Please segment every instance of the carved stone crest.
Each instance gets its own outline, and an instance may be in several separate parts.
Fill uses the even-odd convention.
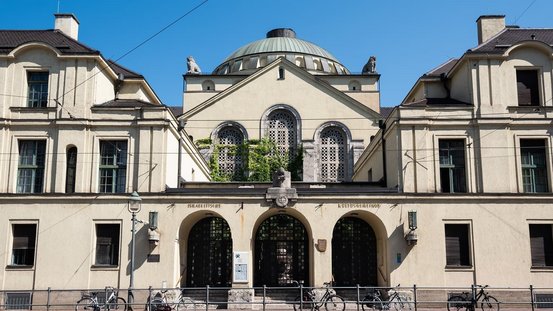
[[[273,186],[267,190],[266,197],[267,202],[272,202],[278,207],[283,208],[288,206],[291,202],[295,202],[298,197],[296,191],[296,189],[291,187],[291,176],[290,172],[286,171],[282,168],[280,168],[273,173]]]

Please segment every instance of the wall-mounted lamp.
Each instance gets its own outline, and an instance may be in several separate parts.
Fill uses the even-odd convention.
[[[418,237],[415,231],[417,228],[417,211],[411,210],[413,211],[408,211],[408,222],[409,230],[410,230],[405,237],[406,241],[409,246],[416,245],[418,241]]]
[[[159,243],[160,238],[160,234],[156,231],[158,227],[158,212],[156,211],[151,211],[150,210],[149,215],[148,228],[149,226],[148,235],[148,239],[151,244],[158,245]]]

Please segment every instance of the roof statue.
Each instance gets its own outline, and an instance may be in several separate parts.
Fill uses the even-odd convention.
[[[364,66],[362,70],[362,74],[369,74],[376,73],[376,57],[371,55],[368,61]]]
[[[199,74],[201,73],[201,69],[200,68],[193,57],[194,56],[188,56],[187,59],[187,67],[188,69],[187,74]]]

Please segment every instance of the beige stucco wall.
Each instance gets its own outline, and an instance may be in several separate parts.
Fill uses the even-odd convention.
[[[332,264],[332,232],[335,224],[341,217],[354,215],[368,223],[376,232],[379,285],[386,286],[400,283],[404,286],[467,286],[474,282],[495,287],[549,286],[549,272],[531,269],[528,223],[553,223],[548,196],[415,196],[379,194],[369,196],[357,195],[300,197],[296,205],[283,211],[304,223],[309,239],[309,266],[310,284],[320,286],[331,278]],[[50,287],[60,289],[87,288],[101,288],[106,285],[126,287],[128,283],[130,225],[125,196],[73,197],[44,197],[24,198],[3,197],[0,212],[3,216],[0,234],[0,248],[4,250],[0,257],[5,266],[9,263],[11,252],[11,222],[38,222],[36,265],[30,269],[1,269],[0,274],[2,289],[30,288],[43,289]],[[219,195],[209,197],[182,195],[143,195],[142,209],[137,218],[146,221],[150,210],[159,211],[159,230],[161,237],[159,245],[152,249],[148,245],[146,231],[142,224],[138,224],[135,287],[142,288],[168,281],[169,286],[179,285],[181,270],[185,268],[187,238],[190,228],[200,219],[212,215],[222,217],[228,222],[233,237],[233,251],[250,251],[249,272],[250,280],[247,286],[252,286],[254,237],[259,224],[269,216],[277,214],[279,210],[268,206],[260,195],[245,197]],[[118,267],[106,269],[93,267],[95,238],[94,224],[105,223],[121,223],[121,262]],[[470,225],[471,235],[470,243],[472,267],[460,269],[446,269],[445,264],[444,223],[465,223]],[[405,241],[407,214],[411,210],[418,211],[418,245],[408,246]],[[326,251],[320,253],[315,246],[317,239],[326,239],[329,244]],[[160,255],[160,263],[147,262],[146,257],[149,251]],[[205,208],[197,204],[216,204]]]

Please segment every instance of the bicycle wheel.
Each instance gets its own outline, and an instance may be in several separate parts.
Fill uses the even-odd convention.
[[[181,297],[179,300],[179,301],[176,308],[177,311],[188,310],[196,310],[196,306],[195,302],[191,299],[187,297]]]
[[[97,306],[95,302],[90,298],[83,298],[78,301],[77,302],[75,306],[75,311],[85,311],[83,310],[91,311],[95,311],[99,310],[99,306]]]
[[[293,306],[295,311],[306,310],[312,310],[314,309],[314,305],[313,301],[310,297],[304,296],[302,301],[298,295],[295,300]],[[300,302],[301,300],[301,304]]]
[[[107,310],[113,310],[126,311],[127,309],[127,305],[125,299],[124,299],[121,297],[117,297],[117,299],[113,302],[106,304]]]
[[[345,310],[345,303],[343,298],[337,295],[331,295],[326,299],[325,304],[325,309],[328,311],[341,311]]]
[[[466,300],[464,297],[460,296],[452,296],[448,299],[447,306],[448,311],[460,311],[465,309],[468,310],[470,309],[470,301]]]
[[[481,303],[481,309],[484,311],[490,311],[492,310],[499,311],[499,308],[500,309],[498,300],[494,297],[492,296],[488,296],[484,298]]]
[[[361,304],[363,311],[369,311],[382,310],[383,308],[382,302],[380,298],[376,296],[370,295],[366,295],[361,303]]]

